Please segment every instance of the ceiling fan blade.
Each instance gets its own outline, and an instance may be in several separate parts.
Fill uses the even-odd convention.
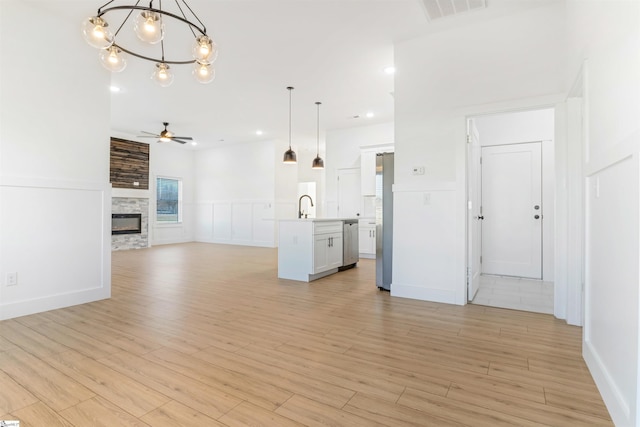
[[[188,141],[184,141],[180,139],[174,137],[170,139],[172,139],[172,140],[181,144],[186,144],[187,142]]]
[[[139,135],[136,137],[143,138],[160,138],[160,136],[158,135]]]
[[[159,136],[157,133],[153,133],[145,131],[142,131],[140,132],[148,135]]]
[[[180,139],[189,140],[193,140],[193,138],[192,137],[182,136],[171,136],[172,139]]]

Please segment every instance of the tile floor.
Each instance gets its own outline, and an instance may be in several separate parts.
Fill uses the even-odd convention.
[[[480,279],[480,286],[472,302],[474,304],[513,309],[540,313],[553,314],[554,290],[554,286],[553,282],[546,282],[539,280],[502,276],[482,275]]]

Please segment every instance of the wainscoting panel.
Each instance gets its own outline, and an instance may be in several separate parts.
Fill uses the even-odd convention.
[[[274,247],[276,235],[276,220],[274,216],[277,207],[273,201],[257,200],[247,201],[225,201],[201,202],[197,204],[195,224],[197,228],[195,233],[196,241],[253,246]]]
[[[41,180],[29,182],[23,180],[20,184],[3,182],[0,186],[0,236],[0,258],[3,262],[0,277],[5,278],[8,273],[16,274],[17,282],[16,286],[0,286],[0,319],[4,319],[110,297],[111,223],[111,194],[109,185],[100,186],[94,183],[57,183]]]

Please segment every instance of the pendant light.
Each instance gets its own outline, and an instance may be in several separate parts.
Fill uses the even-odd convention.
[[[319,128],[320,112],[320,108],[321,102],[315,102],[315,103],[317,107],[317,153],[316,158],[314,158],[312,165],[312,169],[324,169],[324,163],[323,159],[319,156]]]
[[[283,163],[288,164],[296,164],[297,160],[296,153],[292,150],[291,145],[291,92],[294,88],[289,86],[287,89],[289,92],[289,146],[288,150],[284,154]]]

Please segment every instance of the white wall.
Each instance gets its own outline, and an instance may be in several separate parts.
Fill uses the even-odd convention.
[[[196,209],[195,198],[196,191],[194,151],[186,150],[175,143],[160,143],[152,142],[150,146],[150,174],[149,178],[150,198],[150,246],[165,244],[189,242],[195,240],[195,213]],[[156,195],[156,177],[177,178],[182,181],[182,222],[178,224],[160,224],[155,221]]]
[[[7,0],[0,3],[0,139],[0,320],[110,297],[111,284],[110,216],[111,212],[109,173],[109,112],[110,108],[109,73],[101,67],[95,59],[96,51],[84,44],[79,34],[79,24],[86,17],[75,7],[63,11],[67,3],[51,8],[47,2],[28,2]],[[61,26],[50,32],[52,22],[57,22],[58,14],[63,14],[62,22],[68,22],[68,15],[77,17],[78,27]],[[5,281],[6,273],[17,273],[18,286],[7,287]],[[45,40],[48,46],[61,46],[55,49],[39,49],[37,54],[24,46],[41,46]]]
[[[327,154],[325,161],[326,180],[325,211],[327,217],[337,217],[338,192],[337,179],[339,169],[345,169],[360,168],[361,154],[361,149],[373,149],[384,146],[388,147],[394,145],[394,123],[381,123],[383,124],[367,125],[344,129],[339,129],[328,131],[326,136]],[[365,212],[364,205],[360,212]]]
[[[583,99],[583,136],[586,229],[585,240],[585,313],[583,354],[615,424],[621,426],[640,426],[639,404],[639,332],[640,234],[638,224],[640,216],[640,100],[640,3],[633,1],[608,2],[602,1],[568,1],[567,8],[569,42],[567,53],[567,84],[577,77],[586,59],[580,93]]]
[[[259,142],[225,146],[220,148],[198,151],[195,159],[196,181],[196,241],[272,247],[276,245],[277,219],[287,216],[295,217],[294,207],[297,188],[297,165],[283,165],[282,158],[281,144],[274,141],[259,141]],[[284,184],[278,191],[276,182]]]
[[[466,227],[466,149],[465,145],[466,117],[520,108],[527,109],[553,105],[560,97],[563,76],[558,74],[564,52],[561,40],[565,38],[563,4],[546,4],[539,7],[396,44],[395,55],[395,136],[394,255],[392,295],[459,304],[466,303],[465,253]],[[412,175],[413,166],[425,166],[425,175]],[[424,193],[431,193],[429,204],[424,202]]]

